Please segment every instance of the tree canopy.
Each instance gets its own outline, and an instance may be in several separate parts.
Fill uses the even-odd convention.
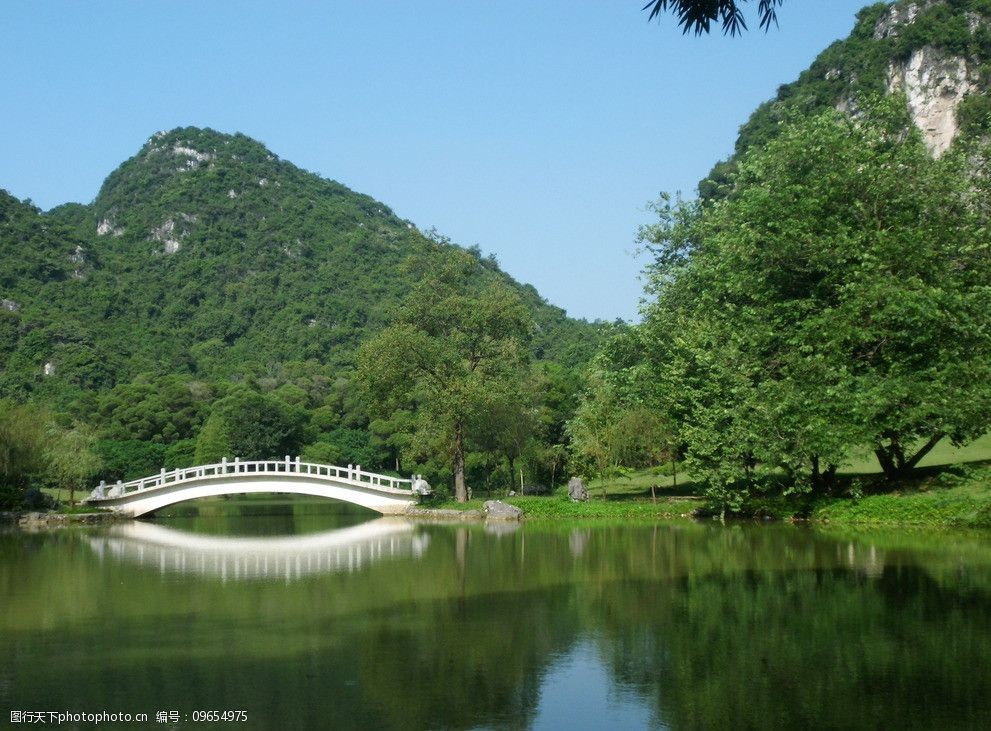
[[[421,454],[438,453],[447,454],[453,475],[455,499],[466,502],[469,492],[465,480],[465,458],[470,440],[479,440],[490,428],[505,431],[508,413],[527,401],[521,389],[527,378],[532,320],[517,294],[497,282],[477,283],[475,262],[468,254],[456,257],[440,269],[427,268],[396,313],[393,324],[366,342],[360,350],[358,376],[378,418],[388,418],[396,412],[410,412],[410,449]]]
[[[658,223],[643,230],[643,240],[656,256],[648,277],[655,300],[645,308],[643,324],[613,348],[611,377],[633,398],[648,402],[679,424],[690,467],[720,502],[732,506],[753,489],[784,475],[796,489],[828,489],[832,476],[856,449],[872,449],[889,478],[905,474],[942,437],[961,444],[991,427],[991,332],[986,328],[991,307],[987,170],[972,171],[971,162],[988,158],[977,151],[931,158],[915,131],[906,135],[898,100],[873,104],[869,114],[853,119],[835,111],[793,119],[768,146],[753,149],[741,162],[727,198],[706,203],[660,201]]]

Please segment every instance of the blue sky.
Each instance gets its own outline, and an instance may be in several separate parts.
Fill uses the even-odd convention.
[[[67,201],[91,202],[104,178],[157,130],[192,125],[244,133],[261,141],[281,157],[387,203],[398,215],[496,255],[504,269],[576,317],[636,319],[643,261],[633,257],[635,229],[650,218],[643,207],[661,191],[693,193],[697,181],[732,149],[737,130],[755,106],[798,75],[827,44],[848,34],[863,0],[787,0],[780,12],[780,30],[737,37],[682,37],[670,16],[649,24],[638,0],[491,1],[221,2],[44,2],[7,0],[0,35],[3,111],[0,115],[0,186],[46,209]]]

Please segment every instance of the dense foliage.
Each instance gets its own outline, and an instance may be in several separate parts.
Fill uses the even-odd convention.
[[[858,448],[870,446],[888,477],[899,478],[944,436],[960,444],[991,428],[991,239],[988,179],[986,150],[959,151],[934,160],[914,131],[906,135],[895,99],[870,106],[869,113],[856,120],[835,111],[791,120],[772,141],[743,157],[726,198],[708,203],[660,202],[660,221],[642,234],[657,258],[648,273],[655,300],[644,310],[644,323],[606,350],[607,375],[631,404],[647,403],[676,425],[690,469],[717,501],[732,508],[753,491],[781,481],[797,490],[828,490],[838,467]]]
[[[449,455],[456,499],[463,503],[470,497],[465,479],[467,453],[470,443],[493,447],[519,456],[532,433],[533,398],[526,388],[532,320],[517,294],[495,281],[480,289],[471,289],[472,260],[466,253],[439,270],[426,271],[397,311],[392,325],[365,343],[360,352],[358,375],[376,415],[385,416],[399,412],[409,413],[409,445],[414,456]]]
[[[533,323],[528,356],[548,368],[563,368],[572,382],[609,327],[573,320],[501,271],[494,259],[459,247],[435,233],[424,234],[377,201],[282,161],[260,144],[244,136],[187,127],[153,136],[138,154],[110,174],[93,204],[60,206],[47,214],[0,191],[0,397],[46,406],[64,421],[91,424],[96,430],[96,451],[104,463],[94,476],[123,480],[211,455],[268,457],[302,453],[380,469],[400,467],[404,414],[379,414],[375,424],[351,382],[358,345],[388,324],[392,311],[428,270],[466,261],[466,287],[475,292],[495,287],[513,293]],[[555,415],[558,438],[569,413]],[[468,459],[490,468],[485,457]],[[406,265],[412,259],[423,263],[420,269]]]

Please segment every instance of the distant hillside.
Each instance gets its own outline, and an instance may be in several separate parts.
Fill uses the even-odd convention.
[[[96,199],[90,205],[68,204],[45,213],[0,191],[0,396],[38,396],[62,401],[81,391],[107,389],[141,374],[189,374],[202,379],[240,380],[276,374],[290,364],[308,362],[329,374],[349,368],[358,341],[387,322],[388,312],[414,281],[404,265],[412,256],[440,262],[454,250],[453,244],[427,237],[380,202],[285,162],[245,135],[226,135],[207,129],[185,128],[157,134],[107,178]],[[499,277],[515,288],[532,310],[537,326],[535,356],[572,367],[591,357],[606,327],[567,318],[563,311],[546,303],[532,287],[513,282],[492,259],[478,257],[478,278]]]
[[[790,114],[813,113],[831,107],[856,114],[859,101],[869,95],[904,94],[906,122],[916,125],[933,155],[941,154],[959,139],[990,133],[991,124],[991,0],[899,0],[893,3],[876,3],[861,10],[851,35],[828,46],[796,81],[781,86],[775,98],[759,106],[741,128],[733,157],[717,164],[699,187],[702,197],[719,196],[732,175],[736,158],[754,145],[759,146],[775,135],[780,121]]]

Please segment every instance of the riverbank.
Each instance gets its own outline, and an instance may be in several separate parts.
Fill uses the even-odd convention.
[[[954,487],[923,487],[909,485],[899,490],[860,497],[820,497],[807,499],[798,504],[785,498],[767,498],[753,501],[747,508],[753,516],[783,519],[807,520],[819,523],[874,526],[895,525],[991,529],[991,483],[968,482]]]
[[[37,530],[82,525],[92,525],[119,522],[130,520],[129,516],[111,512],[94,512],[26,511],[5,511],[0,513],[0,526],[15,527],[25,530]]]
[[[991,529],[991,463],[933,467],[921,470],[915,478],[893,486],[878,475],[842,475],[833,496],[758,494],[747,501],[739,512],[726,514],[728,519],[811,523],[858,526],[905,526]],[[710,520],[719,515],[718,507],[709,503],[694,484],[680,480],[677,490],[660,475],[644,472],[611,481],[594,481],[590,487],[591,498],[584,502],[572,502],[562,487],[550,496],[493,496],[476,498],[464,504],[438,499],[427,500],[406,515],[414,520],[445,522],[479,522],[485,520],[484,501],[496,498],[523,511],[525,521],[616,521],[645,522],[667,520]],[[126,516],[109,513],[84,512],[78,507],[75,512],[14,512],[0,514],[0,524],[36,529],[127,520]]]
[[[728,518],[738,520],[767,520],[845,525],[953,527],[958,528],[991,528],[991,465],[979,464],[922,470],[916,478],[892,486],[877,476],[843,476],[835,496],[785,495],[759,495],[746,502],[739,512],[726,514]],[[513,496],[500,499],[522,509],[527,520],[575,520],[598,519],[629,520],[711,519],[719,514],[719,509],[697,494],[671,494],[669,486],[655,485],[656,500],[650,496],[649,479],[637,476],[609,483],[594,483],[591,499],[585,502],[573,502],[560,492],[547,496]],[[478,511],[486,498],[478,498],[462,504],[451,501],[428,503],[425,508],[442,510],[448,514],[458,511]],[[695,488],[690,482],[682,488]]]
[[[659,497],[657,501],[634,499],[594,499],[584,502],[573,502],[565,496],[553,495],[544,497],[528,496],[514,496],[498,498],[524,511],[524,520],[542,519],[569,520],[600,519],[625,520],[654,520],[684,518],[689,519],[694,517],[694,512],[704,506],[704,500],[693,496],[677,496]],[[465,503],[446,501],[427,504],[416,510],[417,516],[433,513],[453,514],[459,512],[472,514],[480,512],[484,502],[491,498],[475,498]]]

